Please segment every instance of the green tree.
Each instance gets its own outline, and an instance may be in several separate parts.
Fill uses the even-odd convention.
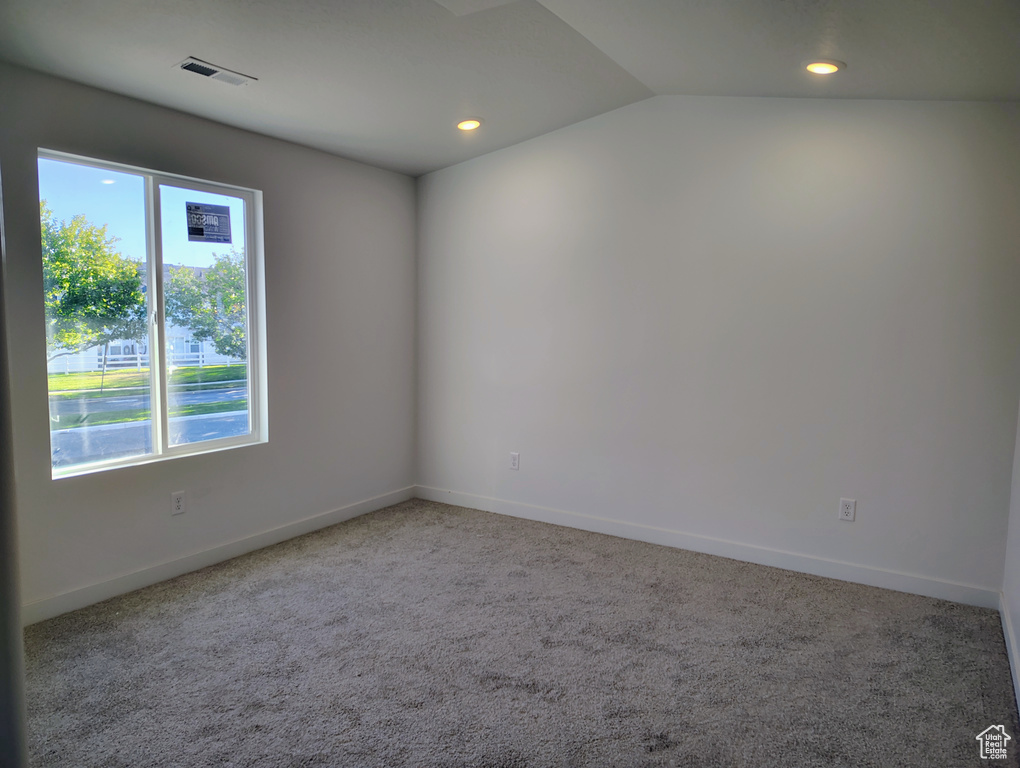
[[[111,340],[140,340],[147,335],[145,301],[139,263],[123,256],[113,248],[118,239],[107,235],[107,227],[92,224],[82,215],[75,216],[70,222],[57,221],[43,200],[41,207],[41,229],[48,360],[103,344],[107,348]]]
[[[228,254],[214,255],[214,263],[210,268],[169,267],[164,287],[167,316],[176,325],[189,328],[197,341],[211,340],[217,353],[239,360],[247,360],[247,328],[245,260],[243,252],[232,251]]]

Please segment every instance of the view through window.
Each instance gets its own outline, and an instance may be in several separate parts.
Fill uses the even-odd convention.
[[[257,192],[40,152],[39,176],[52,466],[55,476],[259,441],[264,433],[258,406],[259,398],[258,291],[254,214]]]

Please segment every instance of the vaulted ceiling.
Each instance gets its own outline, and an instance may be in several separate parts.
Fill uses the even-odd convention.
[[[0,0],[0,59],[13,63],[414,175],[441,168],[658,94],[901,99],[1020,100],[1020,0],[286,0]],[[177,65],[189,55],[258,79],[244,86],[233,86],[181,70]],[[817,57],[844,60],[849,67],[828,79],[805,72],[803,61]],[[482,117],[484,126],[470,135],[455,130],[454,123],[469,115]]]

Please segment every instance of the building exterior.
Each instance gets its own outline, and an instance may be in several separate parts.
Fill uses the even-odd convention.
[[[169,365],[174,367],[189,366],[221,365],[243,362],[220,354],[216,351],[211,341],[200,341],[192,338],[190,329],[167,326],[168,341],[166,354]],[[146,341],[119,340],[111,342],[107,355],[107,369],[144,368],[149,366],[148,345]],[[47,364],[47,372],[51,374],[99,371],[103,369],[104,346],[96,346],[73,354],[56,357]]]

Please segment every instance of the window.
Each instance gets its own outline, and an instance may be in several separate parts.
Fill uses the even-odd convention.
[[[49,394],[52,473],[57,477],[255,443],[267,440],[262,265],[261,192],[40,150],[38,159]]]

